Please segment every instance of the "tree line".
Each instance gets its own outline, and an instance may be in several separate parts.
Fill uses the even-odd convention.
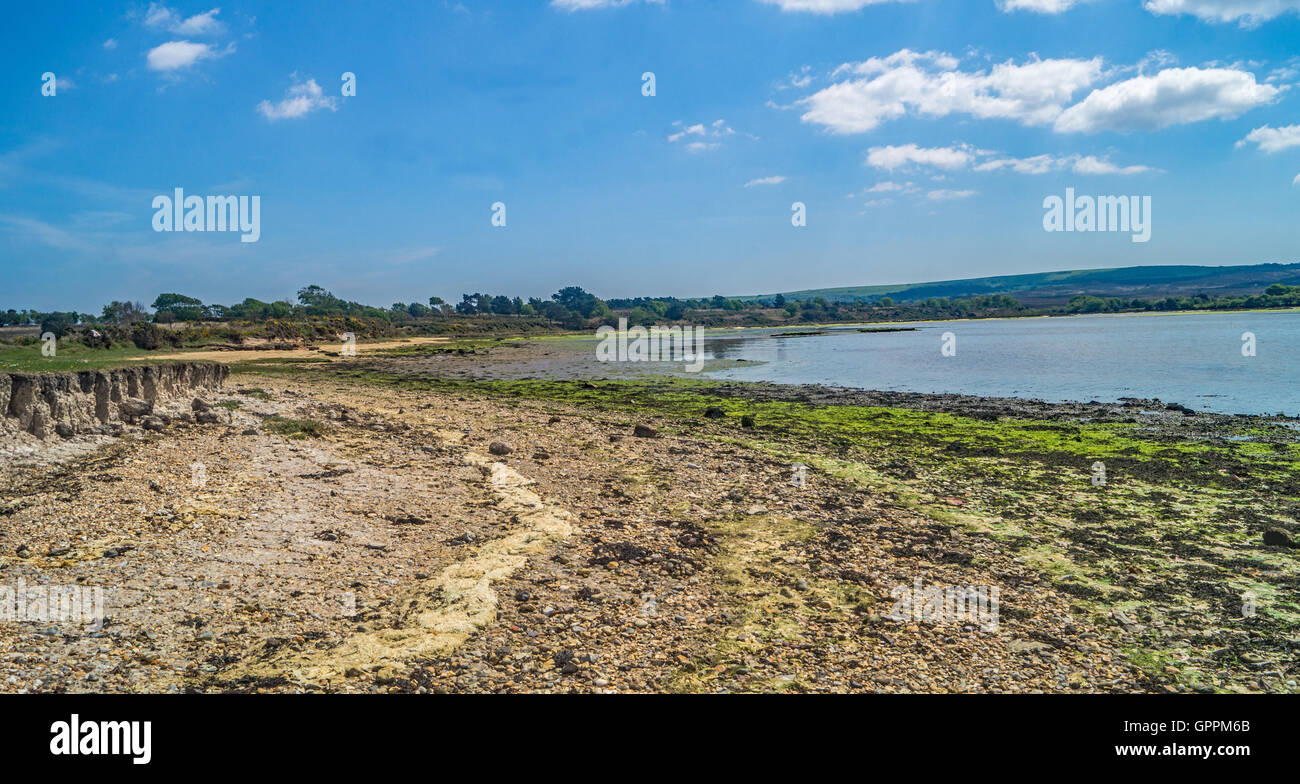
[[[162,293],[147,307],[139,301],[111,301],[98,315],[73,312],[42,312],[34,310],[0,310],[0,326],[36,325],[61,337],[74,327],[127,326],[143,323],[151,324],[294,321],[320,317],[366,319],[397,326],[454,318],[519,317],[573,330],[614,323],[621,317],[638,326],[687,321],[701,325],[894,320],[934,320],[1012,316],[1191,310],[1214,310],[1300,307],[1300,287],[1274,283],[1259,294],[1214,297],[1208,294],[1147,299],[1079,295],[1058,306],[1029,306],[1006,294],[980,295],[963,298],[938,297],[896,304],[889,296],[854,302],[831,302],[823,297],[789,301],[781,294],[765,298],[730,298],[719,295],[703,298],[645,297],[603,300],[577,286],[564,287],[546,299],[468,292],[454,305],[434,295],[425,302],[394,303],[386,309],[346,300],[315,284],[299,289],[296,301],[264,302],[250,297],[234,305],[206,304],[196,298],[177,293]]]

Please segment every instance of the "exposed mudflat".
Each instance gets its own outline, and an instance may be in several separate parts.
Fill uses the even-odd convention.
[[[68,624],[0,624],[0,687],[7,691],[324,690],[920,690],[1141,689],[1148,683],[1117,651],[1117,642],[1070,617],[1068,601],[984,539],[959,534],[820,477],[800,488],[790,484],[788,464],[690,433],[634,438],[630,420],[548,405],[514,404],[325,382],[236,379],[214,402],[234,408],[231,425],[181,425],[160,433],[133,433],[91,456],[53,467],[6,467],[0,581],[104,587],[108,619],[101,631]],[[936,584],[1002,585],[1002,624],[997,632],[885,620],[891,587],[921,574]],[[265,432],[270,415],[322,423],[318,437],[296,439]],[[491,455],[492,442],[509,445],[509,455]]]
[[[1160,443],[1224,437],[1237,419],[1186,414],[1154,404],[1054,406],[1039,403],[760,385],[712,384],[707,398],[743,407],[698,415],[668,387],[636,387],[621,408],[616,384],[574,384],[576,392],[505,394],[493,387],[376,383],[364,374],[403,366],[411,379],[424,379],[430,359],[357,362],[358,377],[315,366],[237,374],[202,402],[224,416],[205,424],[175,418],[156,430],[127,424],[118,435],[53,439],[0,466],[0,586],[76,586],[103,589],[104,624],[0,620],[0,691],[831,691],[930,692],[1295,690],[1294,551],[1259,544],[1260,530],[1277,524],[1274,477],[1264,491],[1223,495],[1196,528],[1141,504],[1189,510],[1205,500],[1172,468],[1127,480],[1138,460],[1112,460],[1111,506],[1082,506],[1088,463],[1061,452],[991,453],[966,441],[934,445],[925,416],[959,413],[965,423],[1134,423]],[[998,588],[997,624],[893,617],[898,588],[918,585]],[[774,405],[789,403],[900,419],[870,428],[848,421],[788,430]],[[1249,578],[1267,612],[1243,618],[1233,574]],[[1253,422],[1284,449],[1286,422]]]

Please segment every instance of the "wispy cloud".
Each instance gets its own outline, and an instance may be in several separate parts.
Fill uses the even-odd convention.
[[[221,9],[217,8],[188,17],[183,17],[173,9],[157,3],[151,3],[144,15],[143,24],[148,28],[166,31],[180,35],[216,35],[225,31],[225,25],[216,18]]]
[[[85,252],[93,248],[93,244],[74,233],[49,223],[37,219],[0,213],[0,225],[8,228],[10,233],[16,233],[22,238],[61,251]]]
[[[1158,171],[1152,167],[1141,165],[1120,166],[1105,159],[1094,156],[1073,155],[1058,157],[1044,154],[1025,158],[994,158],[983,162],[973,167],[976,172],[990,172],[1008,170],[1019,174],[1038,175],[1068,169],[1077,174],[1086,175],[1134,175]]]
[[[967,148],[957,147],[935,148],[922,148],[915,144],[896,146],[890,145],[871,148],[867,153],[866,160],[867,165],[890,171],[913,164],[936,167],[940,169],[953,170],[967,167],[973,159],[973,152]]]
[[[1066,11],[1083,2],[1083,0],[998,0],[998,8],[1004,12],[1023,11],[1028,11],[1045,14],[1058,14]]]
[[[682,143],[689,152],[700,152],[720,147],[722,139],[735,135],[736,131],[725,123],[724,119],[719,119],[706,126],[702,123],[687,125],[681,121],[674,122],[672,126],[678,129],[667,137],[667,141],[674,144]]]
[[[322,89],[313,78],[299,83],[296,73],[291,76],[295,83],[288,88],[284,98],[275,104],[265,99],[256,106],[257,110],[269,120],[273,121],[303,117],[313,111],[323,109],[336,110],[338,103],[335,97],[324,95]]]
[[[609,8],[629,5],[641,2],[649,4],[662,4],[664,0],[551,0],[552,7],[569,12]]]
[[[746,188],[764,185],[775,185],[783,182],[788,178],[779,175],[753,179],[744,184]]]
[[[1191,15],[1208,22],[1223,23],[1237,22],[1243,27],[1253,27],[1287,13],[1300,12],[1300,0],[1145,0],[1143,7],[1151,13],[1159,15]]]
[[[941,189],[929,191],[926,197],[932,201],[940,201],[959,200],[968,198],[978,194],[978,192],[973,190],[960,190]]]
[[[894,2],[911,2],[915,0],[759,0],[766,4],[779,6],[782,11],[789,12],[805,12],[826,15],[856,11],[871,5]]]

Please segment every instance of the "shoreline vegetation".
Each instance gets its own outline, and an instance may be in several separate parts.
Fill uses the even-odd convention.
[[[565,287],[547,299],[467,294],[455,306],[431,296],[428,303],[396,303],[386,309],[344,300],[316,285],[301,288],[296,304],[285,301],[267,303],[249,298],[234,306],[211,305],[178,293],[160,294],[149,309],[139,302],[113,301],[98,314],[0,309],[0,370],[50,370],[98,367],[181,351],[296,351],[350,338],[354,343],[433,338],[468,341],[582,334],[624,322],[636,326],[694,326],[714,330],[787,328],[775,337],[802,337],[824,328],[859,326],[859,332],[903,331],[910,325],[947,321],[1099,315],[1125,315],[1300,310],[1300,286],[1273,283],[1257,294],[1214,297],[1204,294],[1147,300],[1080,295],[1059,306],[1029,306],[1006,294],[980,295],[963,299],[934,298],[898,304],[885,295],[869,301],[831,302],[821,297],[787,302],[781,294],[766,300],[715,297],[702,299],[648,298],[602,300],[576,286]],[[32,362],[34,348],[54,349],[65,357]],[[42,340],[42,335],[55,335],[53,346]]]

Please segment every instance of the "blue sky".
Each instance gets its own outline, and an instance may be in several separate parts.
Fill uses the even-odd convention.
[[[23,4],[10,10],[0,61],[8,77],[0,93],[0,307],[94,310],[109,300],[179,291],[210,302],[286,298],[310,282],[373,305],[482,291],[541,296],[574,283],[603,296],[736,294],[1137,264],[1232,264],[1296,260],[1300,226],[1299,0],[726,0],[354,3],[199,4]],[[1087,194],[1152,196],[1152,238],[1140,245],[1124,234],[1045,233],[1042,200],[1068,187]],[[260,196],[261,238],[252,244],[231,233],[154,232],[152,199],[178,187],[190,194]],[[791,203],[806,204],[807,226],[791,226]],[[343,72],[356,74],[356,96],[340,95]],[[506,204],[506,227],[491,226],[494,202]],[[655,74],[655,96],[642,95],[644,72]],[[56,74],[55,96],[41,94],[46,72]]]

